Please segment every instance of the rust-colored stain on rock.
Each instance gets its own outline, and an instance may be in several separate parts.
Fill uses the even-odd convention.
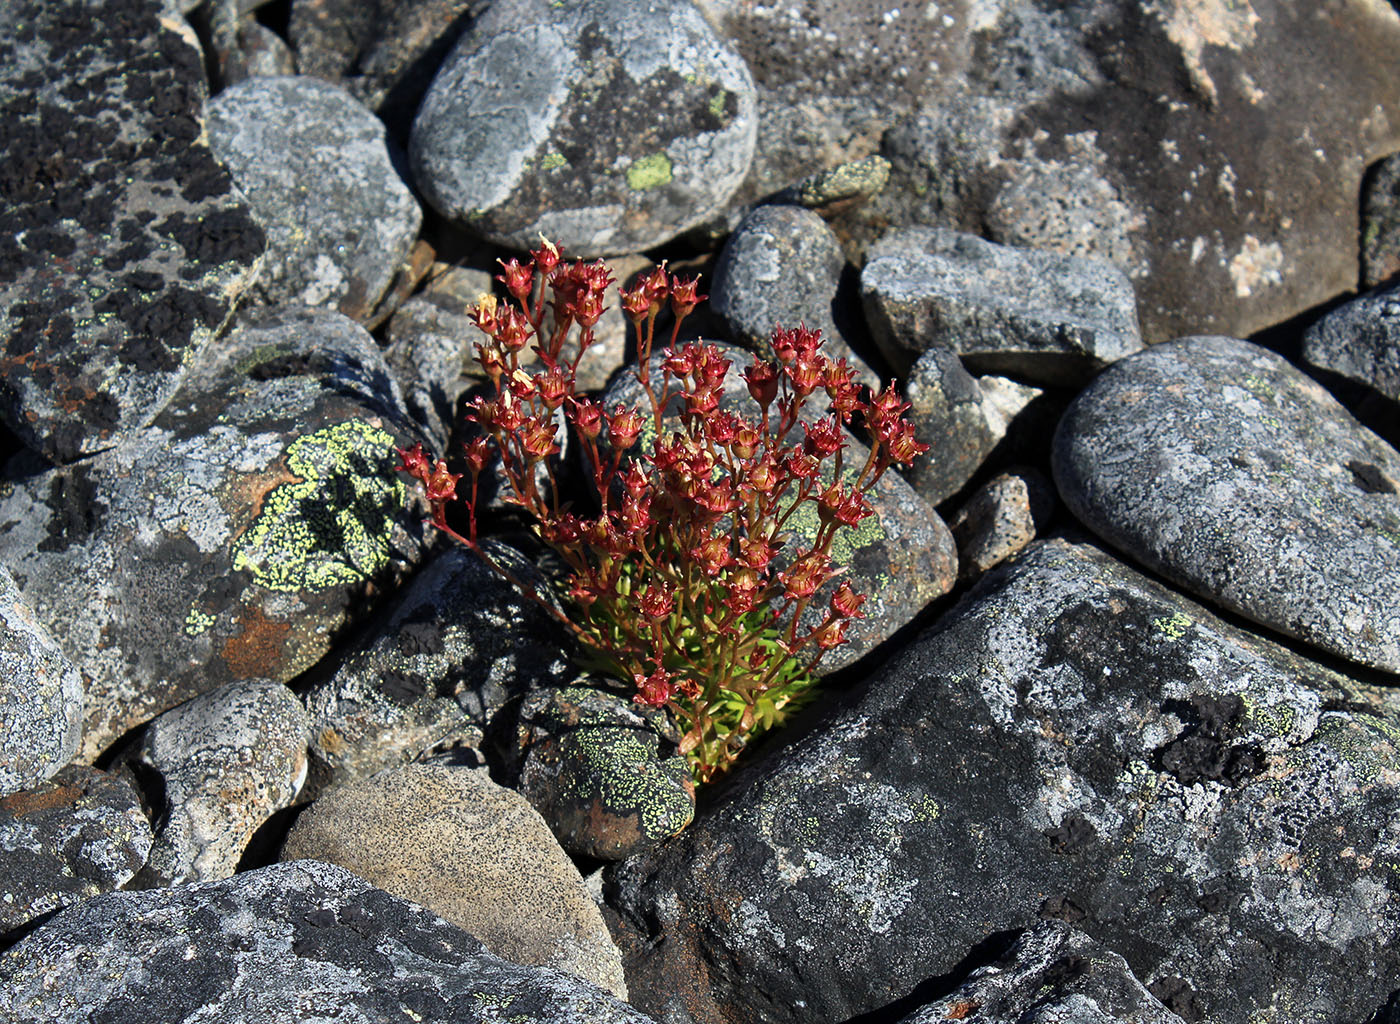
[[[292,629],[292,624],[268,619],[260,607],[253,607],[246,610],[236,619],[241,631],[225,643],[221,652],[232,676],[238,679],[265,677],[276,678],[283,659],[284,645]]]

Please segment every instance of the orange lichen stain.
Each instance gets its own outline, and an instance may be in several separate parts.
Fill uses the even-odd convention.
[[[246,609],[235,622],[242,630],[224,644],[221,654],[234,678],[277,677],[282,660],[285,643],[292,630],[292,624],[268,619],[260,607]]]
[[[0,800],[0,811],[15,818],[19,818],[36,811],[49,810],[62,806],[75,804],[82,795],[82,789],[74,786],[60,786],[50,790],[33,792],[18,792]]]
[[[954,1004],[950,1007],[945,1015],[945,1019],[956,1020],[962,1020],[974,1014],[981,1007],[978,1002],[971,1000],[964,1000]]]
[[[242,475],[231,481],[220,496],[220,502],[226,510],[238,510],[240,518],[246,517],[249,522],[255,522],[261,514],[264,498],[281,485],[302,483],[303,479],[287,469],[284,456],[278,458],[265,470]]]

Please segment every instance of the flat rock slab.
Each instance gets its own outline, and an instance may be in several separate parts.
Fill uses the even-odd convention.
[[[1017,561],[990,573],[941,624],[893,658],[855,701],[805,737],[753,766],[685,832],[659,850],[623,863],[610,878],[608,899],[635,931],[635,945],[621,930],[633,1003],[664,1021],[839,1022],[901,1004],[923,983],[950,973],[986,938],[1051,918],[1067,921],[1124,958],[1143,985],[1194,1006],[1197,1021],[1322,1024],[1367,1019],[1389,996],[1400,973],[1400,883],[1392,867],[1400,850],[1400,704],[1390,689],[1363,686],[1233,627],[1095,549],[1057,540],[1032,546]]]
[[[154,417],[180,384],[190,360],[220,329],[257,270],[265,239],[203,139],[200,114],[205,88],[200,54],[162,16],[159,0],[84,0],[65,4],[4,0],[0,17],[6,28],[0,46],[0,191],[0,338],[0,416],[27,444],[60,462],[107,447]]]
[[[162,1023],[189,1024],[215,1019],[233,1024],[334,1019],[349,1024],[410,1020],[425,1024],[510,1021],[522,1024],[652,1024],[647,1017],[586,983],[544,968],[523,967],[491,955],[472,936],[417,905],[374,888],[346,870],[313,860],[271,866],[223,881],[171,889],[116,893],[90,900],[50,922],[0,956],[0,1018],[66,1024],[150,1024],[155,1005]]]
[[[717,212],[743,180],[753,155],[756,129],[753,83],[742,60],[723,42],[689,0],[663,0],[643,6],[621,0],[591,0],[562,4],[536,0],[500,0],[475,22],[442,65],[416,116],[409,149],[416,184],[435,209],[495,242],[523,251],[537,245],[541,233],[575,256],[611,255],[651,249]]]
[[[1220,337],[1195,337],[1155,347],[1114,366],[1079,395],[1061,421],[1055,440],[1054,469],[1058,489],[1070,510],[1103,538],[1193,593],[1271,628],[1367,666],[1400,673],[1400,454],[1362,427],[1323,389],[1275,354],[1246,342]]]
[[[0,878],[4,879],[0,902],[0,933],[8,932],[56,910],[126,884],[142,869],[152,845],[152,831],[136,790],[127,777],[73,764],[60,771],[54,778],[0,800]]]
[[[404,487],[395,474],[394,449],[418,438],[373,340],[363,329],[336,312],[300,310],[269,317],[228,337],[149,428],[117,447],[74,465],[29,475],[18,465],[0,489],[0,560],[10,567],[27,602],[85,676],[87,688],[83,754],[91,758],[128,729],[177,704],[236,679],[269,678],[283,683],[315,663],[330,648],[334,634],[361,606],[366,586],[390,579],[418,559],[422,540]]]
[[[904,374],[919,354],[936,345],[951,348],[974,372],[1010,375],[1040,384],[1079,384],[1116,359],[1142,348],[1132,284],[1120,269],[1101,260],[994,244],[974,236],[941,229],[915,229],[883,240],[861,275],[862,296],[875,340],[897,371]]]

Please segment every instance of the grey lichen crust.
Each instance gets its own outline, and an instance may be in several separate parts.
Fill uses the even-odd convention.
[[[543,0],[501,0],[476,22],[441,68],[417,115],[409,147],[415,182],[435,209],[496,241],[519,249],[535,245],[541,232],[576,255],[600,255],[649,249],[716,212],[742,181],[752,159],[755,135],[753,84],[743,61],[718,38],[689,0],[668,0],[643,6],[612,0],[550,5]]]

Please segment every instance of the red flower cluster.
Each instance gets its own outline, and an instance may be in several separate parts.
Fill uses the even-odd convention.
[[[677,343],[681,322],[702,299],[695,280],[682,280],[658,267],[621,292],[621,307],[637,331],[638,379],[649,408],[607,408],[575,392],[575,369],[604,310],[604,294],[613,281],[604,264],[566,263],[548,242],[524,265],[510,259],[499,276],[514,304],[483,297],[471,315],[487,338],[475,348],[496,393],[473,401],[467,415],[482,433],[466,450],[468,534],[457,534],[444,514],[460,479],[417,447],[402,453],[404,470],[422,482],[433,510],[433,522],[502,571],[477,544],[477,482],[494,455],[500,457],[509,500],[531,512],[541,538],[561,556],[570,570],[566,589],[578,619],[567,624],[620,678],[633,681],[637,702],[670,709],[684,732],[683,744],[704,780],[723,770],[751,736],[805,685],[825,652],[842,644],[864,598],[842,581],[814,627],[805,628],[807,606],[839,573],[830,552],[836,533],[875,514],[866,496],[891,464],[906,464],[925,449],[903,417],[908,407],[891,387],[868,399],[855,382],[852,368],[821,353],[821,333],[800,327],[773,332],[774,363],[755,361],[739,373],[754,406],[742,410],[725,401],[732,363],[712,345]],[[588,465],[598,502],[595,515],[580,517],[562,505],[554,477],[561,421],[567,421]],[[873,442],[862,466],[846,466],[847,426],[862,421]],[[807,546],[795,547],[790,522],[803,505],[814,506],[819,526]],[[669,346],[651,360],[658,317],[668,305],[675,319]],[[821,394],[828,408],[822,417],[803,412],[810,399]],[[526,347],[538,355],[538,369],[521,365]]]

